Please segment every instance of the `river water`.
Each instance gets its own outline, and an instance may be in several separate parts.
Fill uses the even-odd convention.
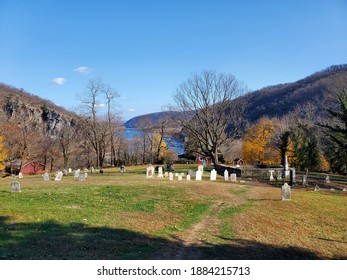
[[[179,141],[177,141],[171,137],[164,137],[164,141],[165,141],[168,147],[176,151],[177,154],[179,155],[184,153],[184,143]],[[139,129],[135,128],[126,128],[125,131],[125,136],[126,140],[130,140],[134,138],[135,137],[140,137],[141,135],[141,133]]]

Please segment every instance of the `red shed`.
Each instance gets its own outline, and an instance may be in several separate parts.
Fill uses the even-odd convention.
[[[32,161],[23,165],[21,169],[21,173],[24,175],[30,175],[42,173],[45,169],[45,165],[37,162]]]

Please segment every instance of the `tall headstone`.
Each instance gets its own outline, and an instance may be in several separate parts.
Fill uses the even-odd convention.
[[[237,174],[236,173],[232,173],[231,172],[230,177],[231,182],[237,182]]]
[[[75,170],[73,174],[74,176],[74,178],[79,178],[80,173],[80,169],[76,169],[78,170]]]
[[[174,177],[172,172],[169,172],[169,180],[172,181]]]
[[[288,156],[285,156],[284,160],[284,164],[283,177],[286,178],[288,177],[290,173],[289,171]]]
[[[281,193],[282,197],[282,200],[287,201],[287,200],[291,200],[291,188],[286,182],[282,187]]]
[[[17,181],[12,181],[11,184],[11,192],[21,192],[20,183]]]
[[[224,180],[227,181],[229,180],[229,173],[227,169],[225,169],[224,174]]]
[[[290,170],[290,185],[293,186],[296,184],[296,173],[294,168],[293,168],[291,169]]]
[[[61,181],[61,179],[63,176],[63,172],[62,171],[58,171],[55,178],[55,181]]]
[[[68,170],[69,173],[72,173],[72,169],[70,167]]]
[[[270,174],[270,181],[275,181],[275,178],[274,178],[273,174],[275,170],[269,170]]]
[[[282,180],[282,172],[281,171],[277,171],[276,176],[277,174],[277,180]]]
[[[163,167],[160,166],[158,169],[158,178],[163,178],[164,177],[163,174]]]
[[[303,175],[302,178],[302,186],[307,186],[307,175]]]
[[[210,176],[210,180],[213,181],[215,181],[217,176],[217,173],[215,169],[214,168],[211,172]]]
[[[49,173],[47,172],[45,172],[42,177],[43,177],[44,182],[45,181],[49,181],[50,177],[49,178]]]
[[[198,169],[201,173],[202,175],[204,171],[204,166],[203,165],[199,165],[198,168]]]
[[[94,167],[91,167],[91,173],[92,175],[95,171]]]
[[[325,183],[330,183],[330,177],[327,175],[325,179]]]
[[[147,170],[146,174],[147,178],[152,178],[154,175],[155,170],[153,166],[151,165],[150,164],[147,168]]]
[[[197,170],[196,173],[196,179],[195,177],[196,181],[201,181],[202,179],[202,172],[199,170]]]
[[[66,169],[63,170],[63,175],[66,176],[68,176],[68,170]]]

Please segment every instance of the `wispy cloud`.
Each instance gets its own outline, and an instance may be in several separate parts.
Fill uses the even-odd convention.
[[[101,103],[99,104],[95,104],[95,107],[100,108],[105,107],[105,104]]]
[[[66,81],[66,79],[61,77],[57,77],[59,78],[56,78],[52,80],[51,81],[52,84],[59,85],[63,85]]]
[[[127,111],[132,112],[134,112],[137,111],[133,108],[131,108]]]
[[[82,66],[75,68],[74,71],[79,73],[82,74],[87,74],[91,72],[93,70],[90,68],[85,66]]]

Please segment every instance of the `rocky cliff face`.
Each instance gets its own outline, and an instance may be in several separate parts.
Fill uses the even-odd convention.
[[[35,130],[35,132],[40,133],[54,137],[62,130],[65,125],[71,126],[75,126],[78,118],[75,114],[55,105],[51,102],[25,92],[22,90],[17,89],[4,84],[0,84],[0,124],[3,124],[7,122],[11,122],[23,124],[23,123],[27,124],[30,128]]]

